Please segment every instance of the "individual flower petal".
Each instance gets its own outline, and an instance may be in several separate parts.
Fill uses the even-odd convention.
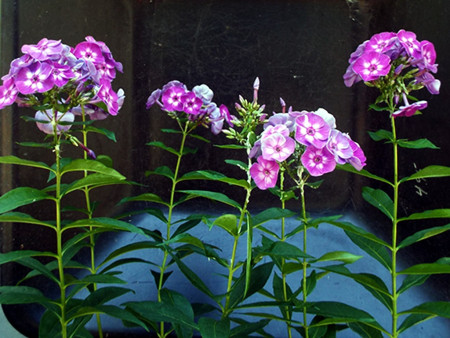
[[[391,59],[386,55],[375,52],[368,52],[370,53],[365,53],[359,58],[355,62],[352,67],[355,73],[356,73],[365,81],[372,81],[377,79],[388,74],[390,69],[390,63]]]
[[[295,139],[300,143],[307,146],[313,145],[317,148],[323,148],[326,144],[331,131],[329,124],[320,116],[313,113],[307,113],[296,118],[296,124]]]
[[[313,112],[315,114],[323,118],[326,123],[333,129],[336,128],[336,120],[334,116],[324,109],[323,108],[319,108],[319,109]]]
[[[150,109],[157,101],[158,103],[158,101],[161,96],[162,89],[157,89],[153,91],[148,98],[146,104],[146,109]]]
[[[71,123],[74,122],[75,117],[72,113],[66,112],[67,113],[56,112],[56,118],[51,110],[46,110],[45,112],[37,111],[35,115],[35,119],[44,122],[36,122],[37,127],[42,131],[47,134],[54,134],[54,131],[52,121],[57,124],[56,129],[58,136],[62,132],[67,132],[71,127]],[[66,123],[70,124],[66,124],[60,125],[61,122]]]
[[[363,151],[359,145],[359,144],[355,142],[349,138],[349,142],[353,152],[353,156],[346,161],[351,164],[356,170],[360,171],[366,164],[366,157]]]
[[[320,176],[326,173],[332,172],[336,166],[336,162],[334,158],[334,155],[330,153],[326,147],[320,149],[313,146],[308,146],[305,151],[301,157],[301,161],[304,167],[307,169],[311,176]]]
[[[270,161],[266,160],[261,156],[257,158],[257,162],[252,165],[250,169],[250,174],[258,188],[262,190],[266,190],[266,189],[275,187],[279,171],[279,164],[275,161]]]

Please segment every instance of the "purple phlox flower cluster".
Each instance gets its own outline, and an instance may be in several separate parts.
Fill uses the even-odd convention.
[[[169,82],[160,89],[154,90],[147,99],[146,108],[149,109],[155,104],[159,105],[161,109],[169,113],[173,116],[177,116],[177,113],[185,113],[187,118],[191,121],[195,121],[204,125],[210,126],[213,134],[218,134],[222,131],[224,120],[231,126],[233,126],[232,121],[233,117],[229,112],[225,105],[218,106],[212,101],[214,94],[212,90],[205,84],[195,86],[192,90],[188,90],[184,84],[177,80],[174,80]]]
[[[98,107],[94,109],[86,109],[87,114],[96,111],[89,117],[93,119],[104,118],[109,114],[116,115],[121,107],[124,99],[123,91],[116,93],[112,88],[111,83],[116,75],[116,70],[122,72],[122,64],[114,59],[109,49],[104,42],[97,41],[89,35],[85,41],[80,43],[73,48],[64,44],[59,40],[52,40],[44,38],[35,45],[24,44],[21,49],[23,55],[11,62],[9,73],[2,77],[3,82],[0,88],[0,109],[16,102],[21,105],[35,105],[39,104],[40,97],[52,90],[57,91],[61,100],[60,104],[67,105],[74,115],[80,112],[80,104]]]
[[[359,45],[357,49],[351,55],[349,61],[349,65],[343,77],[345,85],[349,87],[362,80],[370,82],[375,81],[389,74],[392,66],[394,68],[394,75],[397,76],[404,70],[410,67],[416,68],[414,75],[414,84],[421,86],[425,86],[431,94],[439,94],[440,81],[434,78],[432,74],[437,72],[436,55],[434,45],[430,42],[425,40],[418,41],[415,33],[408,31],[402,29],[396,33],[390,32],[384,32],[376,34],[366,41]]]
[[[256,184],[261,189],[271,188],[276,185],[280,163],[290,163],[293,154],[301,152],[300,161],[302,166],[308,171],[311,176],[320,176],[334,170],[337,164],[349,163],[359,171],[365,166],[366,158],[360,146],[347,135],[336,129],[336,121],[333,115],[328,113],[325,109],[321,108],[314,112],[303,111],[294,111],[290,108],[288,113],[276,113],[267,120],[264,130],[250,151],[249,157],[257,157],[257,162],[252,165],[250,173]]]

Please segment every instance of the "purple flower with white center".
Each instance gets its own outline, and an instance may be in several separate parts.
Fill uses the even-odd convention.
[[[70,123],[74,123],[75,116],[71,113],[67,112],[65,113],[57,112],[55,117],[51,109],[44,112],[38,110],[35,115],[35,119],[43,122],[36,122],[37,127],[42,131],[47,134],[54,134],[53,122],[57,124],[56,131],[58,135],[62,132],[67,132],[71,127]],[[61,122],[66,123],[61,126]]]
[[[198,115],[202,106],[203,103],[201,99],[196,96],[194,92],[189,92],[181,96],[181,101],[183,104],[183,111],[188,114],[191,115]]]
[[[35,62],[29,66],[21,69],[16,75],[15,84],[19,92],[26,95],[36,93],[41,93],[45,92],[49,90],[53,87],[54,83],[53,79],[51,75],[52,71],[52,67],[47,63]]]
[[[307,169],[311,176],[320,176],[326,173],[332,172],[336,166],[336,162],[334,158],[334,155],[330,153],[326,147],[320,149],[313,146],[308,146],[305,151],[301,157],[301,161],[304,167]]]
[[[371,52],[384,53],[391,49],[396,39],[396,34],[392,32],[381,32],[383,33],[376,34],[372,36],[365,46],[365,48],[364,52],[366,53]]]
[[[155,103],[160,102],[158,101],[161,96],[162,91],[161,89],[157,89],[153,91],[148,98],[146,104],[146,109],[150,109]],[[160,105],[162,105],[161,103]]]
[[[370,52],[364,54],[354,62],[353,67],[352,67],[355,73],[356,73],[365,81],[371,81],[376,80],[380,77],[388,74],[390,69],[390,63],[391,59],[386,55],[375,52]]]
[[[70,67],[66,65],[62,65],[57,63],[54,63],[52,69],[51,76],[55,85],[59,87],[62,87],[67,84],[67,82],[71,79],[75,77],[75,75],[72,71]]]
[[[14,81],[12,77],[5,79],[2,86],[0,86],[0,109],[2,109],[6,106],[12,105],[15,101],[18,95],[18,91],[14,83]]]
[[[366,156],[365,156],[363,151],[359,145],[359,144],[355,142],[349,138],[349,143],[353,153],[352,157],[347,160],[347,162],[351,164],[356,170],[360,171],[366,164]]]
[[[85,60],[94,64],[101,64],[105,62],[105,59],[103,55],[100,47],[95,43],[85,41],[78,44],[75,48],[73,52],[73,53],[76,57],[81,58]]]
[[[169,111],[183,111],[184,107],[184,103],[181,98],[186,92],[184,88],[177,86],[173,86],[165,90],[163,88],[162,100],[161,98],[163,105],[163,109]]]
[[[420,43],[417,41],[415,33],[408,31],[406,31],[402,29],[397,34],[398,40],[403,47],[404,47],[406,52],[408,56],[413,57],[419,57],[420,59]]]
[[[201,84],[203,85],[198,85],[193,88],[192,91],[193,92],[194,92],[197,97],[201,99],[204,105],[207,105],[211,103],[214,94],[213,91],[205,84]]]
[[[258,188],[262,190],[266,190],[266,189],[275,187],[277,180],[278,175],[280,167],[276,161],[270,161],[266,160],[261,156],[259,156],[256,163],[253,164],[250,169],[250,174]]]
[[[280,133],[273,133],[268,136],[261,139],[261,147],[262,155],[265,160],[273,160],[278,162],[282,162],[292,155],[295,149],[295,141],[288,136],[284,136]]]
[[[395,117],[401,117],[403,116],[408,117],[412,116],[418,111],[426,108],[427,106],[427,102],[425,101],[420,101],[409,104],[407,97],[405,93],[403,93],[404,106],[400,106],[398,110],[392,114]]]
[[[40,61],[52,60],[59,59],[63,50],[63,46],[60,40],[49,40],[46,38],[44,38],[39,41],[37,45],[23,45],[21,49],[22,53],[27,54],[34,58],[35,60]]]
[[[307,113],[296,118],[296,124],[295,139],[300,143],[307,146],[313,145],[317,148],[323,148],[326,144],[330,135],[331,129],[328,123],[320,116],[313,113]]]
[[[436,79],[433,75],[427,72],[423,72],[423,73],[417,76],[416,75],[415,81],[420,84],[424,85],[431,94],[435,95],[439,94],[440,87],[441,83],[440,80]]]
[[[331,131],[329,140],[326,146],[329,151],[334,155],[335,161],[339,164],[344,164],[349,159],[353,156],[353,151],[350,145],[349,137],[335,129]]]

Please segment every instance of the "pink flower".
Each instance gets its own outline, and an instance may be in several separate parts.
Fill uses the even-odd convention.
[[[367,43],[365,47],[365,53],[371,52],[384,53],[390,49],[391,49],[396,40],[396,34],[392,32],[384,32],[377,34],[373,35],[369,41]]]
[[[300,143],[304,145],[308,146],[312,145],[317,148],[323,148],[326,144],[330,135],[331,129],[328,123],[320,116],[313,113],[307,113],[296,118],[296,126],[295,139]]]
[[[295,149],[295,141],[288,136],[284,136],[280,133],[274,133],[262,138],[261,139],[261,147],[262,155],[265,160],[270,160],[280,162],[282,162],[292,155]]]
[[[346,161],[351,164],[356,170],[360,171],[366,164],[366,156],[365,156],[363,151],[359,145],[359,144],[350,139],[349,140],[350,146],[353,152],[353,156]]]
[[[327,144],[327,149],[334,155],[335,161],[339,164],[344,164],[348,159],[352,157],[353,151],[350,145],[350,138],[338,130],[335,129],[331,132],[329,140]]]
[[[199,113],[203,103],[202,99],[198,98],[194,92],[188,92],[181,96],[180,100],[183,105],[183,111],[188,114],[191,115],[198,115]]]
[[[397,34],[398,40],[403,47],[404,47],[407,54],[412,57],[420,57],[420,44],[416,39],[416,34],[412,32],[408,31],[406,31],[402,29]]]
[[[326,173],[332,172],[336,166],[336,162],[334,158],[334,155],[330,153],[326,147],[320,149],[313,146],[309,146],[305,151],[301,157],[301,161],[304,167],[307,169],[311,176],[320,176]]]
[[[388,74],[390,69],[390,63],[391,59],[386,55],[375,52],[368,52],[370,53],[365,53],[359,58],[355,62],[352,67],[355,73],[356,73],[365,81],[371,81],[376,80],[380,77]]]
[[[7,78],[0,87],[0,109],[2,109],[6,106],[12,105],[15,101],[18,95],[18,91],[14,84],[14,82],[13,78]]]
[[[279,164],[275,161],[270,161],[266,160],[261,156],[257,158],[257,162],[252,165],[250,169],[250,174],[258,188],[262,190],[266,190],[266,189],[275,187],[277,180],[279,169]]]
[[[164,110],[171,111],[183,111],[184,107],[184,103],[181,98],[187,92],[182,87],[174,86],[173,86],[164,91],[162,95],[162,99],[161,99],[164,106]]]

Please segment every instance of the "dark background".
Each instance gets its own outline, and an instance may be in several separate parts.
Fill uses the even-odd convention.
[[[150,190],[166,197],[170,191],[166,180],[153,177],[146,179],[144,172],[162,165],[173,165],[173,159],[157,149],[144,146],[147,141],[161,140],[174,147],[178,146],[176,138],[169,138],[159,130],[176,126],[157,106],[146,112],[145,105],[148,94],[174,78],[183,82],[190,88],[201,83],[207,83],[215,93],[214,102],[227,105],[232,113],[239,94],[251,99],[253,81],[257,75],[261,81],[259,101],[266,104],[268,113],[280,110],[279,96],[296,110],[315,110],[321,106],[336,116],[338,129],[348,132],[363,148],[368,158],[366,170],[391,179],[392,167],[390,146],[370,141],[366,130],[390,129],[388,116],[367,109],[378,93],[360,83],[350,88],[345,87],[341,77],[347,68],[349,56],[361,42],[380,31],[414,30],[419,40],[429,40],[435,45],[439,67],[437,77],[442,83],[440,95],[432,96],[425,89],[415,94],[430,104],[421,116],[398,119],[398,137],[416,139],[426,137],[439,146],[440,150],[400,150],[401,175],[407,175],[430,164],[450,165],[447,113],[450,102],[449,61],[450,2],[445,0],[386,0],[358,1],[354,0],[264,1],[84,0],[71,1],[51,0],[1,1],[1,75],[6,74],[11,60],[21,55],[20,48],[23,44],[36,44],[41,38],[62,39],[63,43],[74,46],[89,35],[109,46],[116,60],[123,62],[124,70],[113,83],[115,89],[122,87],[126,94],[125,103],[118,116],[101,121],[96,125],[115,131],[118,140],[117,144],[100,136],[92,136],[89,144],[97,154],[105,154],[113,158],[115,168],[130,179],[146,185],[142,187],[122,186],[99,190],[93,199],[103,202],[97,214],[115,215],[124,210],[113,206],[121,198]],[[325,176],[325,181],[319,190],[307,192],[307,210],[327,214],[355,211],[366,225],[386,240],[390,240],[390,227],[380,213],[361,200],[361,186],[374,183],[340,171]],[[0,112],[1,154],[50,162],[53,155],[46,151],[16,146],[17,141],[42,141],[42,135],[35,126],[20,119],[20,115],[34,115],[33,111],[12,106]],[[449,207],[448,178],[403,184],[401,192],[400,216],[427,209]],[[200,148],[196,155],[183,161],[182,171],[200,169],[225,170],[227,175],[239,177],[242,173],[223,163],[226,158],[244,159],[244,154],[217,149],[211,144],[192,142],[189,146]],[[40,249],[54,245],[45,231],[24,225],[3,225],[0,241],[3,251],[19,249]],[[448,254],[448,234],[414,245],[406,256],[409,263],[430,262]],[[39,172],[5,166],[1,168],[1,189],[3,193],[16,186],[42,187],[46,180]],[[277,205],[277,199],[266,192],[254,192],[251,206],[256,209]],[[16,267],[2,269],[2,284],[11,284],[22,277],[23,271]],[[424,227],[433,226],[434,222],[417,222],[399,228],[399,239]],[[449,299],[448,279],[433,277],[429,281],[444,298]],[[52,217],[52,211],[34,204],[31,211],[35,217],[47,219]],[[196,182],[195,188],[209,188],[235,195],[231,188]],[[218,144],[228,143],[223,135],[214,136],[206,129],[198,133]],[[191,206],[199,209],[218,207],[208,202],[198,202]],[[67,147],[64,156],[74,157],[81,156],[79,150]],[[6,311],[12,319],[15,313]],[[292,202],[288,207],[297,208]]]

